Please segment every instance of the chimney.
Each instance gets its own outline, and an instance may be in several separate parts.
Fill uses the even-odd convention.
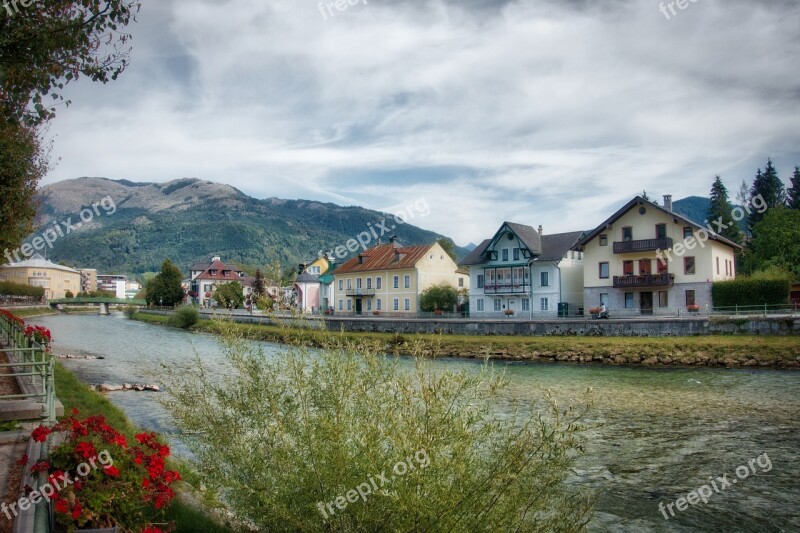
[[[391,237],[390,235],[389,242],[392,243],[396,243],[397,241],[397,237],[396,235],[392,235]]]
[[[298,266],[298,275],[303,274],[306,268],[306,264],[302,263],[301,262]]]
[[[669,211],[672,211],[673,208],[672,203],[672,195],[663,195],[664,203],[664,208]]]
[[[543,234],[543,227],[544,226],[540,225],[538,227],[538,233],[541,237]]]
[[[212,259],[212,263],[218,261],[222,262],[221,261],[221,257],[219,256],[213,256]]]

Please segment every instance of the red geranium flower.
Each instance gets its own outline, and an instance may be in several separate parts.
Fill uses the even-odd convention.
[[[111,477],[118,478],[120,473],[116,466],[105,466],[104,469],[105,473]]]
[[[48,436],[51,432],[51,430],[44,426],[40,426],[32,432],[32,437],[35,442],[45,442]]]
[[[55,511],[58,513],[67,514],[69,513],[69,506],[67,501],[63,499],[59,499],[56,503],[55,507]]]

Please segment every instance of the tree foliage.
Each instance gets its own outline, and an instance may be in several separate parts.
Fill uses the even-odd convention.
[[[747,271],[752,272],[765,269],[772,266],[783,268],[791,272],[796,280],[800,280],[800,210],[789,209],[785,207],[777,207],[766,212],[763,219],[753,229],[753,237],[750,244],[750,249],[745,259]]]
[[[266,292],[264,276],[261,270],[257,269],[255,273],[253,285],[253,295],[256,300],[261,297],[265,295]]]
[[[20,284],[4,281],[0,283],[0,296],[18,296],[31,297],[41,299],[45,293],[45,289],[42,287],[36,287],[25,284]]]
[[[243,286],[237,281],[222,284],[217,286],[213,294],[213,299],[217,301],[219,305],[225,308],[234,309],[242,307],[244,302]]]
[[[759,168],[750,191],[750,198],[752,204],[752,199],[760,196],[769,210],[776,207],[785,205],[786,195],[783,183],[778,176],[770,158],[763,172]],[[748,220],[751,229],[764,218],[765,214],[760,213],[756,210],[752,210]]]
[[[794,173],[791,179],[791,187],[787,191],[787,206],[791,209],[800,210],[800,166],[795,167]]]
[[[183,301],[184,293],[182,286],[182,282],[183,276],[180,270],[169,259],[165,259],[162,265],[161,272],[148,282],[145,291],[145,296],[148,304],[153,305],[175,306]]]
[[[721,220],[724,226],[720,235],[738,244],[741,242],[742,236],[737,222],[733,220],[732,215],[733,206],[730,203],[727,189],[719,176],[716,176],[711,188],[709,209],[707,214],[707,218],[714,226],[714,221]]]
[[[425,312],[433,312],[439,310],[451,312],[458,301],[459,297],[459,293],[457,289],[451,285],[445,283],[432,286],[422,292],[420,296],[420,309]]]
[[[347,532],[362,531],[582,531],[589,517],[590,499],[566,481],[581,448],[582,415],[543,399],[534,405],[508,398],[507,382],[488,366],[474,372],[433,368],[433,363],[417,355],[411,364],[385,355],[383,346],[345,346],[316,352],[295,346],[270,355],[238,338],[239,327],[231,324],[225,343],[226,379],[217,381],[203,367],[166,373],[174,382],[166,386],[170,396],[166,403],[196,459],[195,464],[203,482],[216,489],[237,517],[263,531]],[[352,498],[359,488],[365,496]]]

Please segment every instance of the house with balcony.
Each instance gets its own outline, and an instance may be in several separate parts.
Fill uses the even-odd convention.
[[[393,237],[388,244],[379,244],[362,252],[338,267],[334,272],[335,314],[415,316],[419,310],[419,295],[431,286],[445,283],[457,288],[458,284],[457,265],[438,243],[416,246],[401,246]]]
[[[461,262],[461,266],[469,268],[470,316],[482,318],[512,316],[531,318],[552,317],[577,313],[583,306],[583,270],[582,253],[572,249],[584,233],[582,231],[545,235],[541,225],[537,230],[530,226],[511,222],[504,222],[491,239],[484,240]]]
[[[580,240],[573,249],[584,253],[584,299],[586,306],[593,307],[605,304],[613,315],[647,315],[673,313],[680,310],[711,307],[711,286],[713,282],[735,279],[735,255],[740,246],[672,210],[672,196],[666,195],[663,206],[638,196],[634,198]]]

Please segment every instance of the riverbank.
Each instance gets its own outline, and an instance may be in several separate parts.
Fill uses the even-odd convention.
[[[387,353],[407,355],[416,350],[425,355],[439,357],[482,358],[517,361],[583,363],[631,366],[660,367],[703,367],[800,369],[800,344],[795,337],[765,336],[702,336],[657,338],[645,337],[557,337],[402,334],[370,332],[332,332],[308,328],[255,324],[238,324],[243,336],[249,339],[286,344],[299,344],[320,348],[330,347],[342,342],[356,342],[366,340],[381,344]],[[224,324],[221,320],[200,319],[190,330],[200,332],[219,333]],[[166,325],[168,316],[140,311],[134,315],[134,319],[154,324]]]

